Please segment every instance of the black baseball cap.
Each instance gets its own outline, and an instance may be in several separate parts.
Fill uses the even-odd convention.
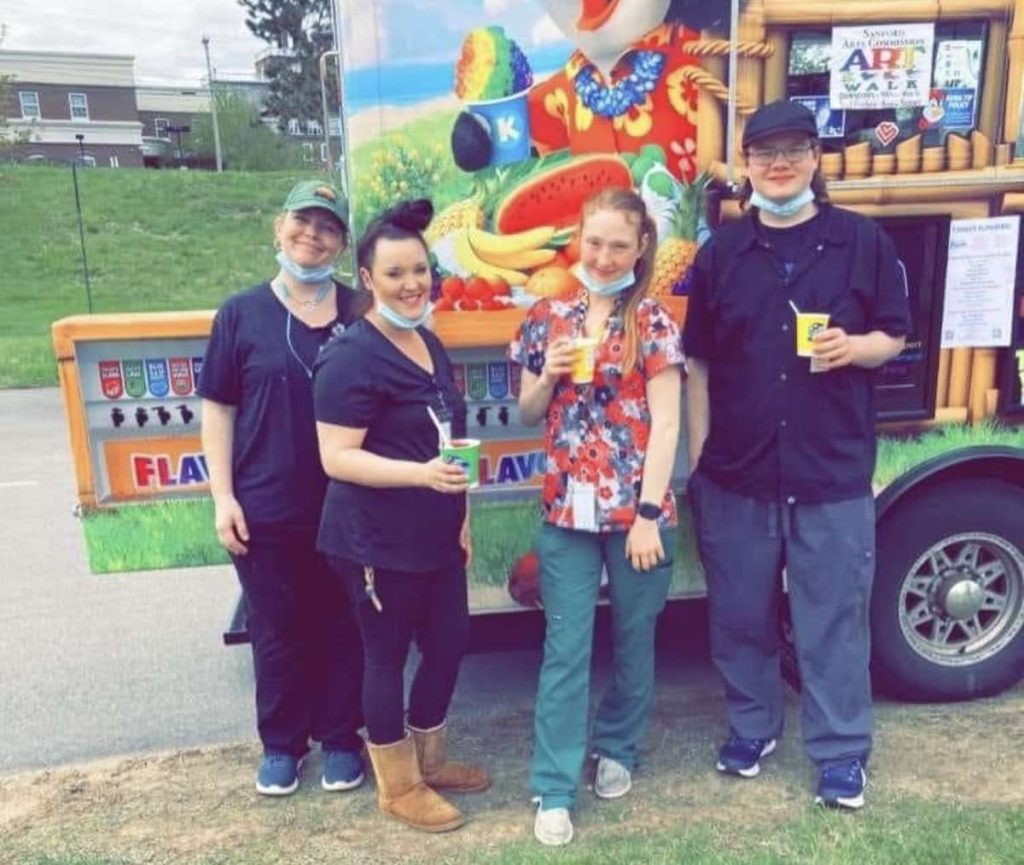
[[[780,132],[796,132],[805,134],[814,139],[818,139],[818,129],[814,114],[803,104],[786,100],[779,100],[767,104],[758,109],[748,119],[742,136],[742,148],[747,148],[754,140]]]

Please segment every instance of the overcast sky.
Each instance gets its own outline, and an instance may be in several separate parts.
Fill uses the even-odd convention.
[[[90,3],[83,0],[0,0],[0,26],[6,26],[3,49],[133,54],[136,78],[140,83],[168,82],[196,84],[205,74],[201,36],[210,35],[211,61],[217,74],[252,73],[254,55],[267,46],[246,30],[243,9],[235,0],[102,0]],[[423,55],[423,42],[436,43],[445,57],[453,56],[468,28],[501,22],[526,49],[564,38],[536,0],[399,0],[374,0],[378,7],[375,13],[369,0],[349,0],[340,4],[348,25],[353,16],[373,16],[369,23],[357,20],[353,31],[363,35],[348,47],[350,65],[399,59],[406,54]],[[377,39],[365,40],[366,33],[377,33]]]
[[[134,55],[136,77],[139,82],[165,81],[195,83],[205,75],[205,63],[201,38],[205,34],[210,37],[211,61],[217,73],[252,73],[254,55],[266,46],[249,33],[244,23],[244,11],[235,0],[107,0],[89,3],[84,0],[38,0],[34,2],[0,2],[0,25],[6,25],[6,34],[1,47],[15,50],[46,50]]]

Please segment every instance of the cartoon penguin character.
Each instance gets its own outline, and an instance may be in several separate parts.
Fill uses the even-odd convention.
[[[700,63],[685,47],[699,39],[698,28],[714,27],[729,19],[728,0],[542,0],[543,7],[576,48],[563,68],[531,88],[527,99],[531,145],[540,154],[567,148],[574,153],[637,153],[644,145],[658,144],[667,156],[667,168],[680,180],[692,181],[696,173],[698,89],[690,74]],[[476,171],[490,163],[492,153],[488,130],[468,111],[458,117],[451,137],[455,162],[465,171]]]

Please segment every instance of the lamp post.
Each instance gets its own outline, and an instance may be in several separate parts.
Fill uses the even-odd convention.
[[[84,165],[84,134],[78,133],[74,136],[78,143],[79,155],[71,160],[71,166],[79,232],[83,272],[87,297],[87,309],[90,314],[93,310],[92,297],[84,234],[84,227],[80,199],[80,194],[77,173],[77,164],[81,160]]]
[[[205,55],[208,77],[211,117],[214,136],[216,169],[218,173],[222,173],[223,169],[216,100],[214,90],[214,83],[209,52],[209,37],[204,35],[202,39]]]

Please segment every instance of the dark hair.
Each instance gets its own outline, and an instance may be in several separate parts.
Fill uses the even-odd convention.
[[[431,201],[426,199],[403,201],[382,213],[372,220],[361,235],[357,249],[358,267],[372,270],[378,241],[382,239],[396,240],[409,239],[417,239],[423,246],[425,251],[430,252],[422,233],[431,222],[434,211]]]
[[[647,295],[653,272],[658,241],[656,225],[651,217],[641,196],[632,190],[613,187],[605,187],[589,197],[582,206],[580,226],[578,230],[582,241],[582,227],[587,217],[599,210],[613,210],[630,216],[636,224],[638,243],[642,244],[645,236],[647,241],[645,250],[634,266],[636,283],[624,293],[626,300],[624,314],[625,347],[623,359],[623,372],[629,372],[637,367],[641,352],[640,348],[641,336],[638,323],[638,311],[640,304]]]

